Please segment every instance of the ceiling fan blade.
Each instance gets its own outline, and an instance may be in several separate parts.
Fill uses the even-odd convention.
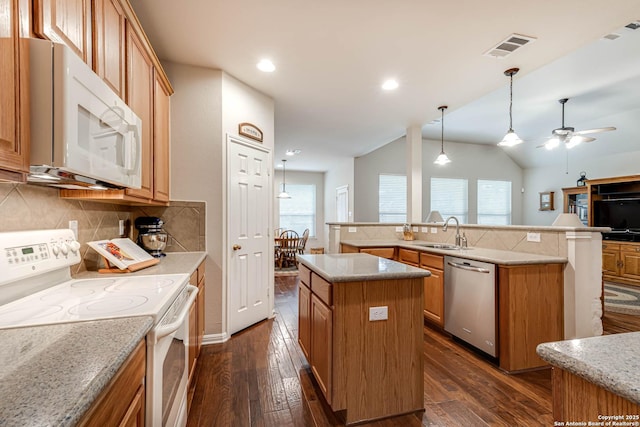
[[[574,135],[583,135],[597,133],[603,132],[616,130],[616,128],[614,127],[604,127],[602,128],[598,128],[583,130],[574,132]]]
[[[565,145],[567,149],[570,149],[582,143],[590,142],[595,140],[595,138],[582,136],[583,135],[576,135],[574,134],[570,139],[566,141]]]

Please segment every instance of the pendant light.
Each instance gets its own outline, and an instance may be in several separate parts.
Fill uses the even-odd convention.
[[[505,136],[498,144],[500,146],[511,147],[519,144],[523,142],[514,131],[512,127],[512,110],[513,88],[513,76],[519,72],[519,68],[512,68],[505,71],[504,74],[510,77],[510,93],[509,116],[509,129]]]
[[[282,199],[290,199],[291,197],[286,191],[286,167],[285,169],[287,159],[282,159],[283,165],[283,179],[282,190],[277,197],[277,198]]]
[[[441,111],[441,151],[434,163],[440,165],[445,165],[451,161],[445,153],[444,150],[444,110],[448,108],[447,106],[441,106],[437,108]]]

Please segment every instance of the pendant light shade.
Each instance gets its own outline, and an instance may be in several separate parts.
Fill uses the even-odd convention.
[[[519,70],[519,68],[512,68],[505,71],[504,74],[510,77],[510,93],[509,116],[509,128],[506,134],[502,140],[497,144],[500,146],[511,147],[519,144],[523,142],[518,136],[513,129],[512,122],[512,111],[513,89],[513,77]]]
[[[441,111],[441,152],[433,163],[440,165],[445,165],[451,161],[448,157],[444,151],[444,110],[448,108],[447,106],[441,106],[437,108]]]
[[[290,199],[291,197],[286,191],[286,159],[282,159],[283,167],[283,178],[282,191],[278,194],[277,198],[282,199]]]

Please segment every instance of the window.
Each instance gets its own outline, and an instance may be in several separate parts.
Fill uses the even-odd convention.
[[[315,237],[316,205],[316,186],[312,184],[305,185],[303,184],[287,184],[286,188],[291,197],[290,199],[280,199],[279,210],[280,215],[279,224],[280,228],[288,229],[296,231],[301,237],[304,231],[308,227],[310,237]]]
[[[395,175],[381,174],[379,177],[379,222],[388,222],[402,223],[406,222],[406,211],[407,183],[406,176],[402,175]]]
[[[478,224],[493,225],[511,225],[511,181],[478,180]]]
[[[458,219],[460,223],[468,223],[468,181],[464,179],[438,178],[431,178],[431,192],[430,209],[439,211],[445,220],[450,216],[454,216]]]

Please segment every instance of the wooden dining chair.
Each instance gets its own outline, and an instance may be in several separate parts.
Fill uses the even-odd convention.
[[[289,265],[293,264],[294,266],[296,263],[296,259],[295,257],[298,249],[299,241],[299,235],[293,230],[286,230],[280,234],[279,241],[280,254],[279,263],[279,268]]]
[[[298,253],[300,254],[304,254],[304,252],[309,235],[309,230],[307,227],[303,233],[303,234],[299,241],[298,248]]]

